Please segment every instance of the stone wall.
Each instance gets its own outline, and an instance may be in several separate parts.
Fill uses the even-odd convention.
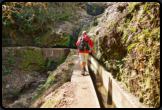
[[[5,51],[12,51],[13,54],[15,54],[15,50],[27,50],[28,49],[41,50],[43,58],[44,57],[45,58],[49,57],[50,60],[54,60],[59,57],[62,56],[66,56],[70,53],[70,49],[68,48],[41,48],[32,46],[28,46],[26,47],[2,47],[2,52]]]

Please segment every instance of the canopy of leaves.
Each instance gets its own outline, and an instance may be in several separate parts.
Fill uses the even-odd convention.
[[[32,19],[33,19],[34,15],[35,15],[35,11],[34,11],[32,6],[39,5],[40,5],[40,13],[43,5],[44,6],[47,12],[47,4],[49,3],[45,2],[4,2],[2,6],[2,19],[5,18],[6,18],[4,22],[1,23],[5,24],[8,19],[13,23],[14,23],[14,21],[11,16],[12,13],[15,13],[20,15],[25,9],[25,7],[29,5],[31,9],[32,13],[33,11],[33,16],[29,19],[25,19],[22,15],[21,17],[26,20],[29,21]]]

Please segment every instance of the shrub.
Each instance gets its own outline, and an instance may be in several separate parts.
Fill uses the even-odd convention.
[[[59,57],[53,61],[57,62],[57,67],[65,61],[66,57],[65,56],[61,56]]]
[[[2,70],[3,70],[5,75],[9,73],[11,70],[7,70],[5,66],[2,65]]]

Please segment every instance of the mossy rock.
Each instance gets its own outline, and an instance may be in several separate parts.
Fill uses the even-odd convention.
[[[41,39],[40,42],[44,44],[48,44],[48,45],[53,47],[54,46],[69,46],[70,38],[70,36],[69,35],[65,35],[61,36],[56,34],[52,34],[52,35],[47,36]]]
[[[21,70],[22,70],[26,71],[39,70],[43,67],[44,67],[45,63],[45,60],[41,54],[41,51],[39,50],[31,50],[29,49],[25,51],[20,51],[22,52],[21,55],[22,53],[21,58],[22,61],[21,62],[21,68],[20,66]]]

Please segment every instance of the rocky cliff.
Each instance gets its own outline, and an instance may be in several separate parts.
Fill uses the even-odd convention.
[[[89,27],[82,27],[87,29],[93,40],[95,49],[95,56],[106,69],[111,72],[114,77],[119,81],[123,82],[123,85],[133,94],[138,97],[139,97],[139,101],[152,107],[158,107],[160,104],[160,4],[157,2],[119,2],[115,3],[106,3],[110,4],[103,14],[94,18]]]

